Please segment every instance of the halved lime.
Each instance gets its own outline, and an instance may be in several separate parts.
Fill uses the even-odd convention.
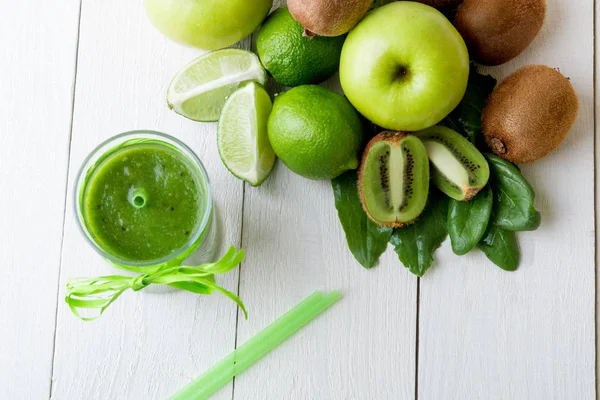
[[[238,49],[224,49],[207,53],[194,60],[177,73],[173,79],[167,91],[167,100],[169,107],[179,114],[196,121],[217,121],[227,98],[245,82],[254,81],[264,85],[266,81],[266,73],[256,55],[249,51]]]
[[[275,155],[268,139],[267,130],[267,123],[272,107],[272,102],[267,92],[261,85],[254,82],[250,82],[232,94],[226,102],[220,118],[217,134],[217,143],[220,156],[224,164],[232,174],[254,186],[258,186],[269,176],[275,161]]]

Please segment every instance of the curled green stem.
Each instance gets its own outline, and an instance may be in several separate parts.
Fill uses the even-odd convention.
[[[157,268],[145,274],[132,277],[115,275],[92,278],[80,278],[70,279],[67,283],[67,293],[65,300],[74,315],[83,320],[88,321],[94,320],[101,316],[103,312],[127,290],[139,291],[152,284],[168,285],[183,290],[198,294],[210,294],[217,291],[232,299],[242,310],[247,319],[247,311],[243,303],[237,295],[221,287],[215,282],[214,275],[227,273],[237,267],[244,257],[243,250],[237,250],[231,246],[224,256],[218,262],[194,266],[175,266],[164,268]],[[88,316],[91,312],[93,316]]]

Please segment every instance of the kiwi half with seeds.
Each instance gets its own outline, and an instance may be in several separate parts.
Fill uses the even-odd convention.
[[[464,137],[451,129],[441,126],[435,126],[414,134],[422,140],[433,168],[432,174],[433,180],[437,187],[448,196],[459,201],[467,201],[474,197],[488,182],[490,173],[489,166],[484,156],[479,152],[477,148]]]
[[[362,205],[367,214],[373,221],[382,226],[393,227],[400,227],[414,221],[424,210],[428,197],[430,172],[426,150],[422,142],[416,137],[403,132],[384,131],[373,138],[368,144],[364,152],[359,173],[359,189]]]

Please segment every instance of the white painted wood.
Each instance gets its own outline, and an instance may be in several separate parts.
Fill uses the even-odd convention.
[[[500,79],[521,66],[534,63],[558,67],[570,78],[581,100],[581,111],[576,126],[556,153],[534,164],[523,166],[523,173],[537,191],[537,205],[544,217],[539,231],[519,235],[523,258],[521,268],[516,273],[507,273],[494,266],[480,253],[461,258],[452,255],[448,244],[441,253],[437,265],[421,280],[419,356],[419,400],[452,399],[595,399],[594,278],[594,171],[593,0],[548,0],[548,17],[542,32],[527,51],[508,65],[487,70]]]
[[[76,171],[87,154],[100,142],[120,132],[137,129],[153,129],[171,134],[187,143],[205,163],[213,187],[221,238],[219,250],[231,244],[238,245],[241,237],[242,183],[230,175],[220,161],[216,147],[215,124],[203,124],[190,121],[168,110],[165,100],[166,89],[173,75],[201,52],[170,42],[150,25],[140,1],[105,0],[101,1],[83,1],[74,119],[62,270],[52,397],[58,399],[164,399],[234,348],[236,309],[231,301],[219,295],[199,296],[184,292],[156,293],[125,293],[97,322],[85,323],[75,318],[62,299],[67,278],[118,273],[87,245],[76,226],[71,195]],[[237,288],[237,271],[219,281],[234,292]],[[230,384],[214,399],[231,399]]]
[[[386,254],[377,268],[367,271],[354,260],[346,245],[344,233],[337,217],[331,185],[328,181],[314,182],[295,175],[279,162],[269,180],[259,188],[246,187],[242,243],[249,257],[242,267],[240,294],[247,303],[251,315],[248,321],[241,319],[238,324],[238,343],[242,343],[317,289],[327,290],[340,289],[344,296],[341,301],[263,360],[235,380],[234,398],[246,400],[281,399],[308,400],[316,399],[365,400],[407,399],[414,397],[415,366],[416,278],[405,271],[393,253]],[[331,87],[339,88],[339,84],[332,82]]]
[[[250,310],[250,320],[238,322],[238,343],[242,343],[316,289],[341,289],[343,300],[236,380],[234,399],[364,400],[410,399],[414,397],[416,343],[416,281],[389,250],[378,267],[367,272],[353,260],[338,222],[329,183],[306,181],[279,164],[270,179],[260,188],[245,187],[245,208],[242,216],[242,184],[228,174],[217,156],[214,125],[190,122],[167,110],[163,97],[173,73],[199,53],[167,41],[146,20],[140,1],[84,0],[60,285],[52,393],[54,399],[116,399],[165,398],[234,348],[237,309],[221,296],[200,297],[185,293],[127,293],[96,322],[84,323],[73,317],[63,301],[65,281],[70,277],[117,273],[87,245],[75,225],[71,199],[75,174],[84,157],[101,141],[121,131],[143,128],[165,131],[187,142],[205,161],[215,192],[220,232],[219,251],[229,244],[243,244],[248,256],[242,267],[240,293]],[[438,262],[421,282],[418,349],[419,399],[591,399],[595,397],[594,297],[593,0],[548,0],[549,16],[542,34],[522,56],[505,66],[488,70],[500,79],[525,63],[543,63],[559,68],[571,78],[582,100],[581,114],[575,128],[557,153],[522,170],[536,189],[544,221],[539,231],[520,235],[523,257],[522,269],[515,273],[502,272],[477,253],[461,258],[453,256],[447,244],[437,255]],[[0,287],[0,399],[47,398],[49,393],[57,284],[59,270],[79,2],[0,1],[0,71],[0,86],[4,94],[0,103],[0,201],[0,248],[4,272]],[[227,288],[237,289],[236,272],[221,281]],[[231,399],[233,386],[229,385],[212,398]]]
[[[404,270],[393,253],[388,253],[376,268],[366,271],[353,258],[347,248],[343,232],[337,217],[330,183],[309,181],[290,172],[283,164],[279,163],[272,177],[258,189],[246,188],[245,199],[243,245],[249,255],[242,268],[240,293],[250,309],[250,319],[238,321],[238,342],[242,343],[315,290],[340,289],[344,296],[340,302],[236,380],[235,399],[287,399],[310,400],[315,399],[364,400],[408,399],[414,397],[415,347],[416,278]]]
[[[62,231],[69,133],[71,118],[72,85],[74,77],[79,1],[41,2],[35,0],[11,1],[0,0],[0,89],[2,93],[0,100],[0,211],[0,254],[2,259],[0,288],[0,399],[41,399],[49,396],[57,289]]]

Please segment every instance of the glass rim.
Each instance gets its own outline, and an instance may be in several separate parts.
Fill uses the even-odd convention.
[[[190,147],[180,140],[168,134],[152,130],[133,130],[120,133],[105,140],[95,147],[86,157],[79,168],[76,177],[75,186],[73,192],[73,204],[78,227],[88,243],[103,257],[114,264],[135,268],[154,267],[167,263],[180,257],[190,250],[202,236],[210,221],[212,210],[212,190],[209,178],[203,163],[198,156]],[[207,199],[203,217],[199,224],[195,227],[195,231],[188,241],[180,248],[167,256],[158,259],[146,261],[134,261],[118,257],[108,252],[98,245],[87,229],[83,216],[80,203],[80,196],[84,178],[99,158],[112,148],[119,145],[119,140],[130,138],[135,139],[135,135],[146,135],[147,138],[161,141],[168,145],[173,145],[186,156],[198,169],[205,182]],[[113,147],[107,148],[110,144]]]

